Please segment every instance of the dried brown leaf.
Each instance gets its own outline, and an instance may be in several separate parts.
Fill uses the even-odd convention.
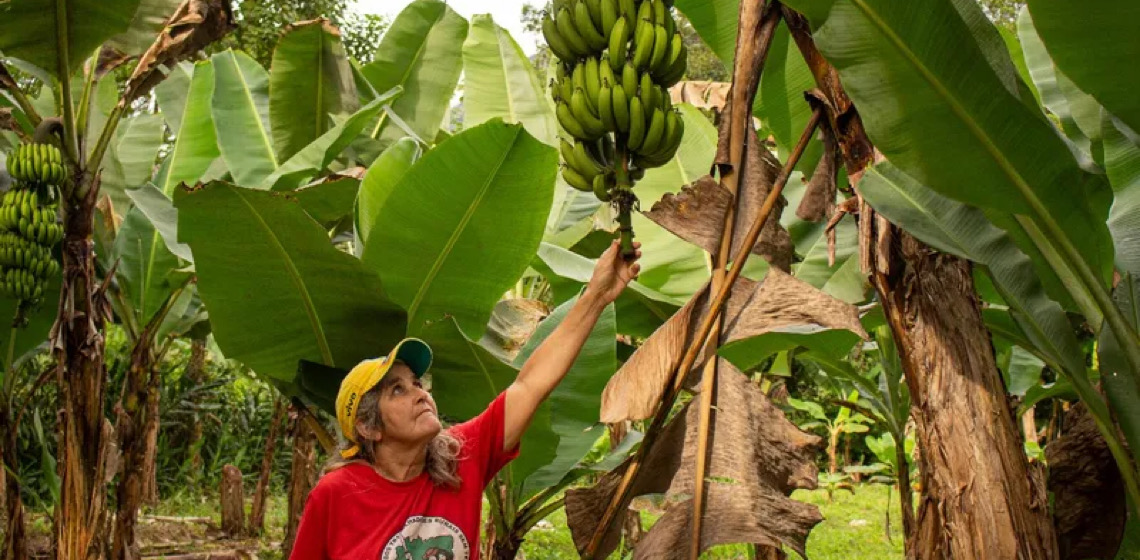
[[[752,542],[765,545],[786,545],[802,553],[809,530],[822,519],[816,507],[787,498],[793,489],[815,487],[816,477],[814,458],[822,439],[805,433],[789,422],[758,388],[723,358],[719,363],[718,385],[708,468],[707,505],[700,549],[729,542]],[[649,493],[667,493],[666,513],[637,547],[635,558],[682,558],[688,551],[696,444],[698,428],[698,407],[689,405],[668,424],[644,463],[627,499]],[[596,486],[566,492],[567,519],[576,545],[582,551],[591,537],[602,511],[612,498],[624,468],[605,475]],[[615,525],[603,539],[599,554],[602,558],[616,546],[619,532]]]
[[[538,324],[550,313],[549,307],[541,301],[522,298],[500,300],[495,307],[481,341],[482,345],[506,361],[512,361],[537,328]]]
[[[699,81],[684,81],[676,84],[669,89],[673,104],[688,103],[700,109],[712,109],[719,112],[723,110],[728,98],[728,94],[731,84],[727,82]]]
[[[724,217],[732,203],[733,196],[710,176],[706,175],[686,186],[677,194],[667,193],[647,212],[643,213],[646,217],[682,239],[691,243],[714,255],[719,249],[723,227]]]
[[[758,283],[743,277],[738,278],[725,305],[722,340],[726,342],[740,340],[795,325],[821,326],[827,328],[843,328],[867,337],[858,319],[857,309],[775,268],[771,268],[763,282]],[[641,345],[610,380],[602,394],[601,421],[607,423],[644,419],[652,416],[669,380],[674,366],[695,338],[698,329],[708,312],[708,288],[707,284],[687,303]],[[699,356],[692,368],[700,370],[708,356]]]
[[[822,156],[814,171],[796,212],[797,217],[806,221],[819,222],[831,216],[834,210],[837,191],[836,174],[838,170],[837,144],[832,131],[827,125],[819,128],[824,148]]]
[[[119,104],[125,106],[140,96],[144,95],[165,78],[164,68],[171,68],[176,63],[187,58],[228,33],[235,27],[232,10],[228,0],[185,0],[170,17],[168,23],[148,50],[140,57],[137,67],[127,82],[125,92]]]

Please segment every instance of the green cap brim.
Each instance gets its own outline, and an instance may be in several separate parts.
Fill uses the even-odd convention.
[[[417,338],[406,338],[399,343],[394,351],[395,359],[402,361],[410,368],[417,377],[421,377],[429,370],[433,357],[432,350],[425,342]]]

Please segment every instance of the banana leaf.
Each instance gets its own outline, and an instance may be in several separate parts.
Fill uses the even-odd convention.
[[[383,205],[400,180],[422,153],[419,144],[411,138],[401,138],[389,146],[369,167],[361,184],[355,207],[354,226],[358,241],[356,247],[358,256],[363,250],[363,240],[367,239]]]
[[[211,107],[211,100],[214,94],[215,78],[215,67],[208,61],[202,61],[195,64],[183,63],[175,67],[167,78],[156,87],[155,91],[162,114],[174,136],[174,141],[154,184],[164,193],[170,195],[179,183],[195,184],[220,156]]]
[[[1111,113],[1134,130],[1140,130],[1140,101],[1136,94],[1140,87],[1140,76],[1134,71],[1136,62],[1140,57],[1140,41],[1135,40],[1136,30],[1140,28],[1140,5],[1132,0],[1102,0],[1091,3],[1079,3],[1060,0],[1029,0],[1028,10],[1046,48],[1059,69],[1082,90],[1092,95]]]
[[[606,429],[599,423],[600,403],[598,397],[617,368],[616,347],[616,327],[614,305],[609,305],[603,312],[565,378],[542,405],[549,408],[552,429],[557,435],[557,447],[553,460],[537,465],[528,465],[522,456],[516,461],[519,471],[535,470],[524,480],[516,475],[512,477],[514,483],[521,486],[523,499],[557,483],[579,463]],[[514,361],[514,365],[521,369],[534,352],[566,318],[579,298],[574,298],[559,306],[543,321]]]
[[[392,109],[418,137],[431,141],[441,127],[462,70],[462,46],[468,34],[468,23],[444,3],[437,0],[417,0],[410,3],[394,20],[381,41],[373,61],[361,68],[361,74],[376,92],[383,92],[400,85],[406,93],[393,104]],[[390,141],[406,135],[398,126],[385,126],[390,119],[383,119],[370,132],[371,137]]]
[[[386,104],[401,94],[399,87],[385,92],[375,99],[304,147],[262,181],[258,188],[276,190],[294,190],[322,172],[360,135],[371,121],[384,109]]]
[[[112,37],[106,42],[107,46],[125,55],[136,56],[143,54],[153,43],[157,35],[163,28],[169,18],[180,4],[182,0],[141,0],[128,28],[123,32]]]
[[[110,143],[103,161],[103,169],[100,181],[100,191],[110,196],[114,209],[120,217],[124,215],[132,203],[126,191],[132,188],[138,187],[149,181],[165,134],[162,115],[156,114],[144,114],[123,118],[117,127],[114,140]]]
[[[1104,166],[1115,194],[1115,198],[1108,220],[1108,226],[1113,235],[1116,254],[1116,263],[1117,267],[1136,276],[1140,276],[1140,137],[1128,131],[1124,124],[1115,119],[1111,119],[1105,114],[1106,120],[1104,124]]]
[[[167,247],[162,237],[141,209],[135,207],[128,212],[115,238],[112,255],[119,262],[115,276],[123,297],[120,313],[128,316],[141,329],[159,312],[173,292],[185,284],[191,276],[189,272],[180,270],[181,266],[179,259]]]
[[[195,259],[199,293],[209,312],[214,337],[226,356],[240,361],[291,396],[303,396],[319,404],[330,402],[329,395],[312,395],[296,376],[300,359],[345,370],[393,345],[405,335],[405,312],[387,298],[377,275],[355,258],[333,247],[325,230],[307,215],[298,202],[273,193],[214,182],[197,189],[180,193],[174,198],[179,217],[179,240],[190,245]]]
[[[178,242],[177,231],[178,213],[171,200],[153,185],[148,183],[136,189],[132,189],[126,192],[135,207],[139,209],[162,237],[164,247],[178,257],[189,262],[193,262],[192,252],[188,245]]]
[[[255,186],[278,168],[279,162],[273,148],[269,114],[269,74],[251,57],[243,52],[230,49],[212,56],[216,77],[211,106],[217,133],[218,145],[236,183],[243,186]]]
[[[933,190],[966,203],[1015,215],[1043,231],[1034,242],[1058,253],[1077,273],[1086,290],[1104,290],[1112,267],[1111,239],[1104,224],[1111,198],[1101,177],[1086,173],[1049,122],[1025,101],[1031,96],[1019,77],[999,36],[972,2],[937,0],[920,4],[895,0],[792,0],[789,4],[809,15],[819,49],[838,70],[846,89],[856,103],[871,138],[893,164]]]
[[[332,125],[331,115],[349,115],[359,108],[356,88],[339,30],[326,20],[318,19],[289,26],[277,42],[269,72],[269,117],[276,156],[281,161],[286,161],[303,148],[329,130]]]
[[[13,0],[0,5],[0,51],[10,56],[22,59],[41,68],[57,78],[73,75],[103,42],[115,35],[127,31],[140,4],[140,0]],[[61,55],[66,55],[66,68],[61,59]]]
[[[469,33],[463,47],[464,81],[464,127],[471,127],[500,116],[506,123],[522,123],[527,131],[541,142],[557,147],[557,128],[553,109],[532,63],[505,28],[497,26],[489,14],[473,15]]]
[[[984,267],[1009,306],[1013,316],[1033,345],[1050,364],[1073,375],[1084,375],[1084,356],[1067,318],[1059,305],[1046,296],[1035,268],[1004,231],[992,225],[980,210],[939,195],[889,163],[882,163],[868,170],[860,183],[860,191],[873,208],[923,242],[942,251],[971,260]]]
[[[384,227],[374,227],[365,242],[362,260],[367,267],[378,272],[390,296],[408,310],[410,335],[418,333],[427,321],[432,321],[451,314],[469,338],[477,339],[482,333],[496,301],[520,278],[539,245],[551,199],[557,162],[557,151],[531,137],[520,125],[508,125],[497,119],[459,133],[428,152],[411,167],[387,197],[375,223]]]
[[[702,39],[724,64],[726,68],[732,68],[735,53],[739,11],[739,0],[677,0],[674,6],[685,15]]]

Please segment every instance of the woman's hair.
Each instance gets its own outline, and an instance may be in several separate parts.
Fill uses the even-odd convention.
[[[360,461],[375,465],[374,440],[369,439],[361,429],[362,426],[370,432],[383,431],[383,422],[379,406],[381,393],[386,384],[382,381],[362,396],[358,406],[354,438],[359,444],[359,450],[353,458],[343,459],[339,452],[350,448],[354,443],[343,440],[337,453],[334,452],[322,471],[326,474],[341,467]],[[441,430],[428,445],[424,468],[435,485],[457,490],[460,485],[458,466],[461,443],[457,438],[446,430]]]

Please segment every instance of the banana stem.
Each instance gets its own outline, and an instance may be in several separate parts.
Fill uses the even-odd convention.
[[[618,209],[619,241],[622,257],[628,260],[634,258],[636,251],[633,246],[633,239],[634,235],[631,214],[637,200],[632,191],[633,183],[629,173],[629,156],[624,139],[618,137],[616,141],[615,154],[616,159],[615,172],[617,187],[614,196]]]

